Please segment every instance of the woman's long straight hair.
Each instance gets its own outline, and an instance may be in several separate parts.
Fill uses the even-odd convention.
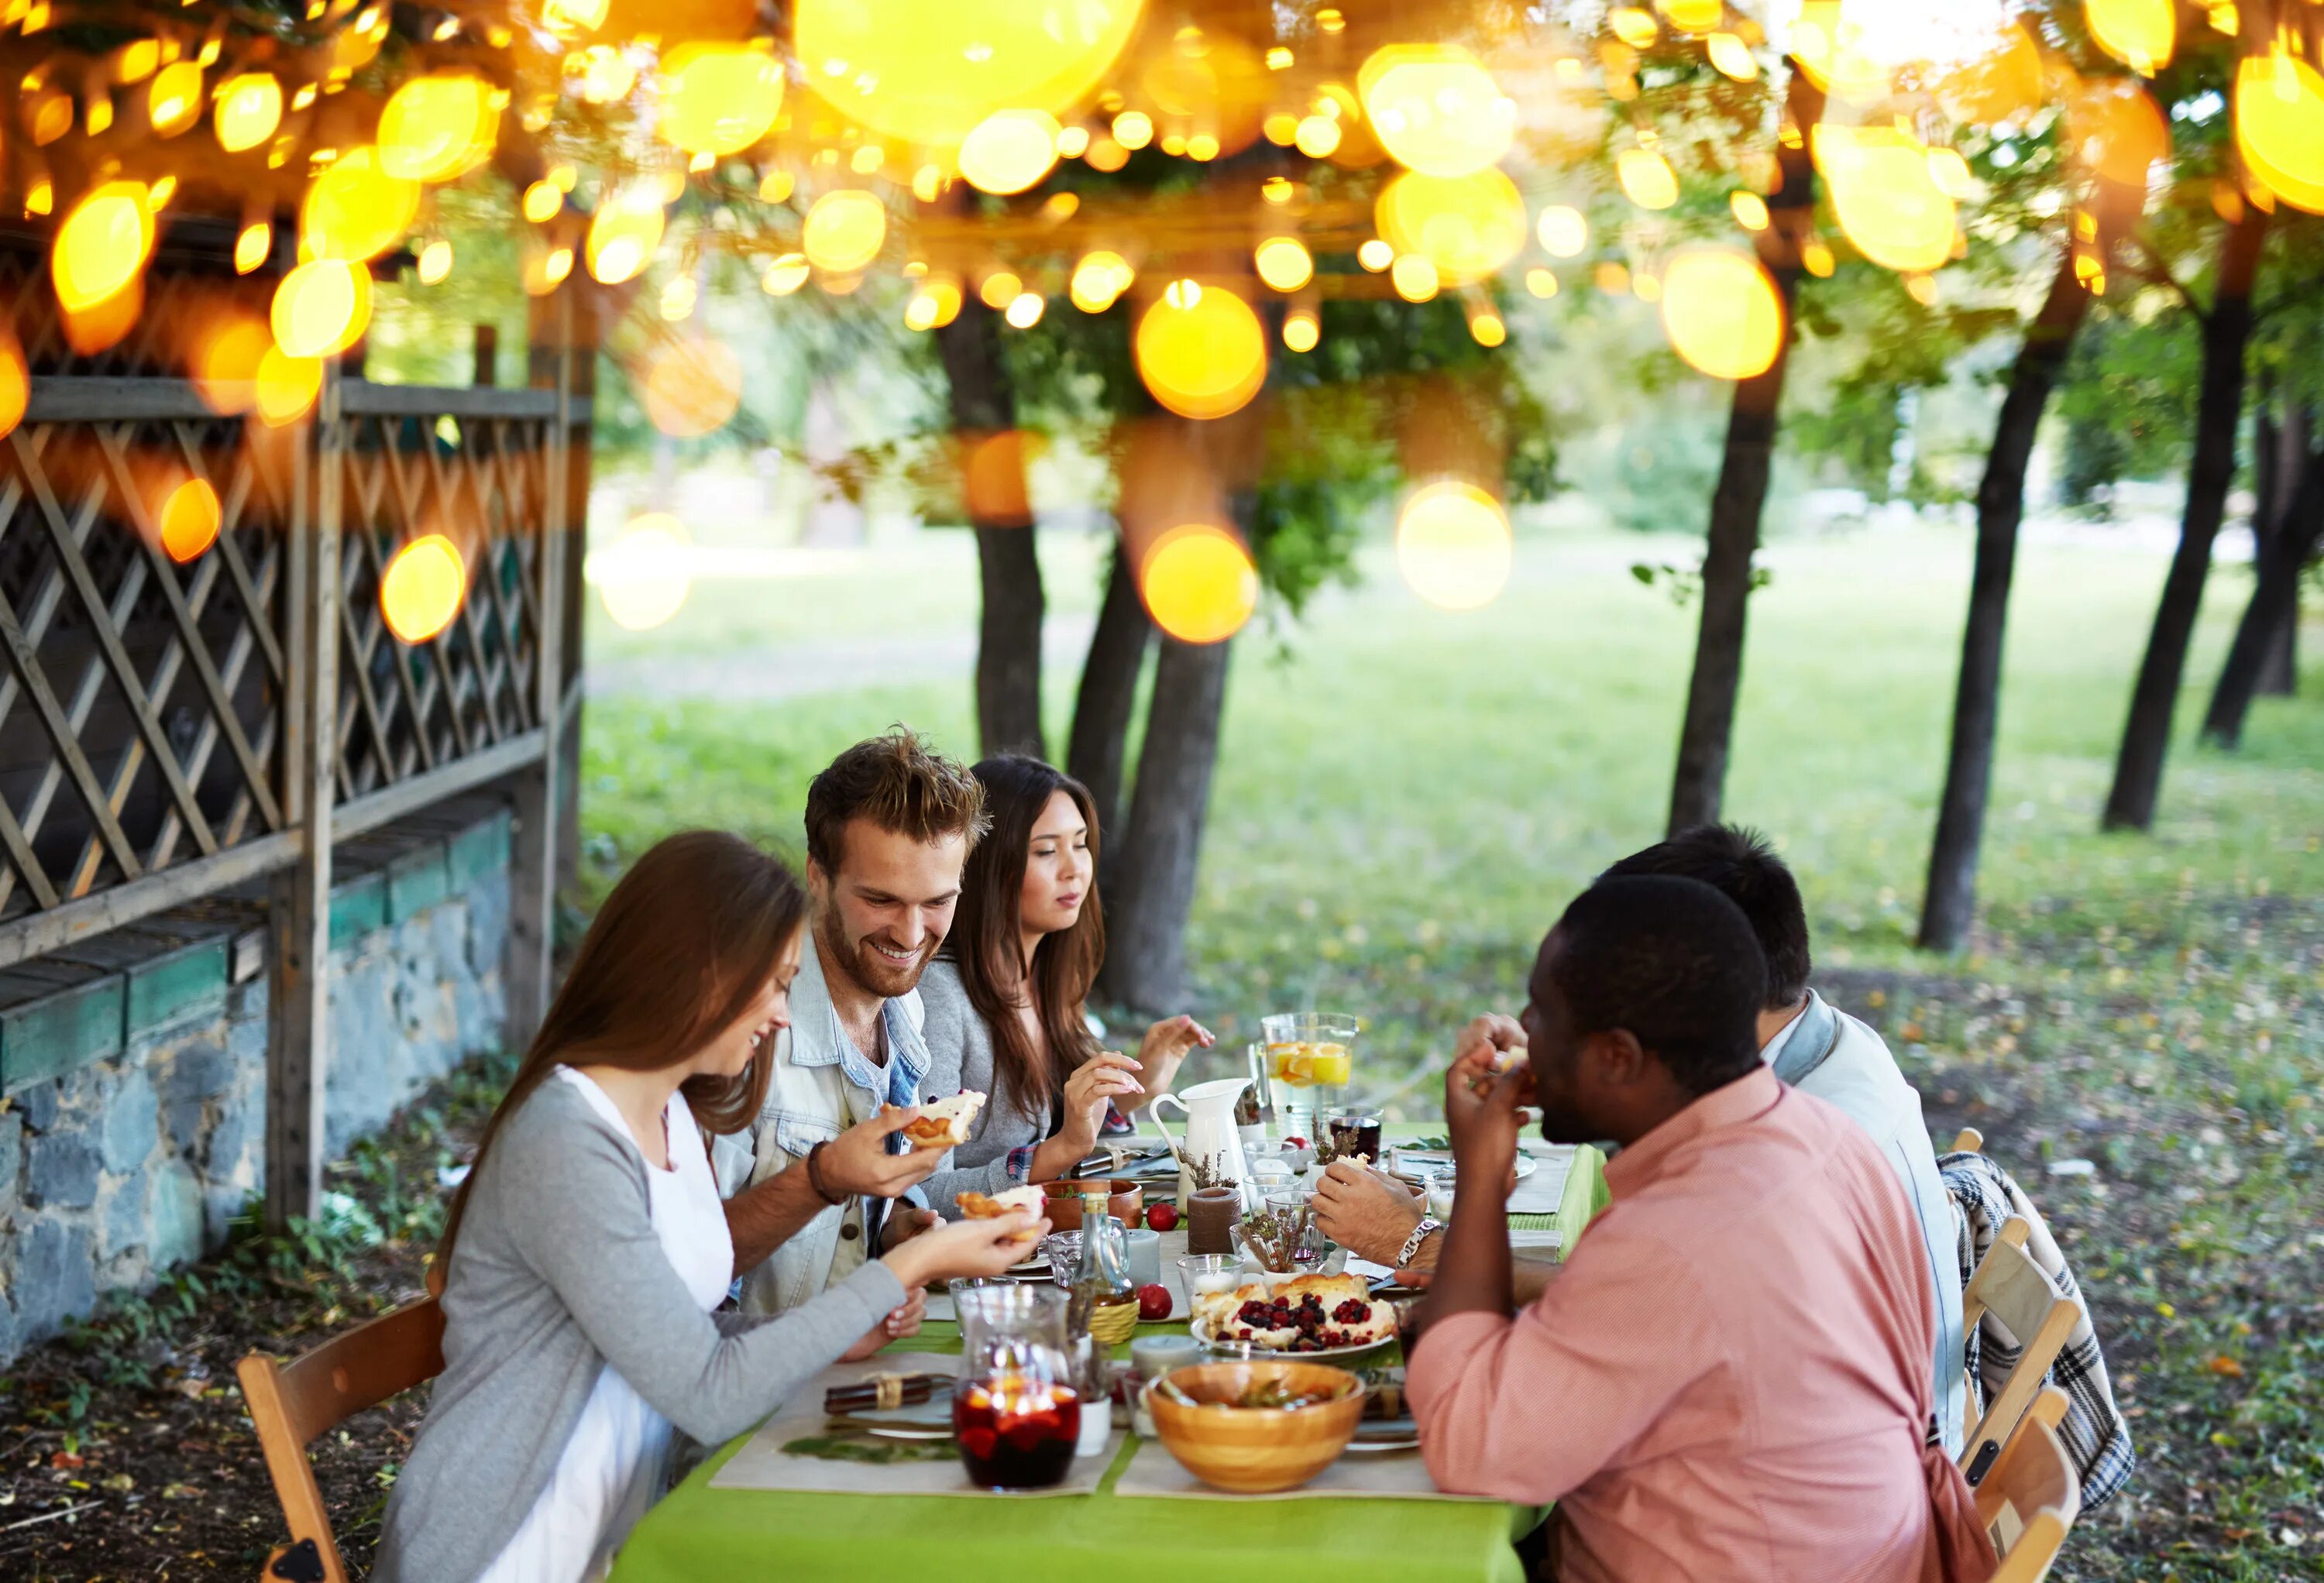
[[[1010,1106],[1045,1122],[1066,1074],[1099,1050],[1084,1022],[1084,1003],[1104,956],[1104,928],[1093,877],[1101,837],[1093,797],[1081,783],[1037,758],[1007,754],[976,763],[972,772],[985,789],[991,830],[973,850],[964,867],[961,897],[945,949],[954,957],[973,1007],[987,1024],[994,1047],[997,1086]],[[1070,796],[1087,824],[1093,876],[1074,926],[1041,937],[1028,974],[1022,957],[1019,904],[1033,829],[1056,792]],[[1046,1048],[1038,1051],[1028,1038],[1018,1012],[1028,1003],[1035,1008]]]
[[[474,1164],[454,1197],[436,1266],[446,1276],[469,1194],[501,1126],[558,1065],[600,1063],[637,1071],[662,1070],[687,1061],[747,1011],[767,985],[807,913],[807,897],[787,865],[737,834],[695,830],[664,838],[638,859],[601,906],[512,1081],[484,1130]],[[735,1079],[693,1075],[680,1088],[697,1123],[713,1134],[738,1131],[756,1118],[769,1085],[773,1046],[770,1040]]]

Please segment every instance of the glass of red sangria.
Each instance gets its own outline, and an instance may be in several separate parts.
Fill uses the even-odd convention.
[[[971,1481],[998,1490],[1052,1487],[1064,1478],[1074,1457],[1083,1411],[1066,1347],[1067,1293],[1053,1285],[1019,1284],[962,1291],[954,1300],[962,1330],[964,1354],[953,1400],[955,1439]]]

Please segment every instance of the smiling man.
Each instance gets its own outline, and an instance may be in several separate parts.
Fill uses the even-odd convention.
[[[767,1100],[748,1134],[720,1141],[722,1184],[746,1311],[770,1314],[799,1305],[934,1219],[924,1209],[894,1207],[947,1157],[941,1149],[912,1153],[897,1133],[909,1119],[931,1057],[921,1035],[920,974],[951,927],[966,857],[989,824],[981,787],[964,767],[928,751],[912,733],[900,728],[848,748],[810,784],[805,815],[808,880],[816,909],[812,940],[791,990],[791,1026],[779,1035]],[[863,1347],[917,1329],[921,1298],[916,1293]]]

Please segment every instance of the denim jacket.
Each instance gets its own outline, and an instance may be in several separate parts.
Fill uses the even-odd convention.
[[[884,1002],[881,1009],[888,1058],[884,1070],[856,1049],[843,1030],[827,989],[818,945],[810,938],[790,991],[791,1026],[778,1035],[770,1085],[757,1118],[745,1132],[715,1139],[712,1155],[723,1196],[730,1197],[787,1169],[800,1169],[813,1146],[877,1114],[882,1103],[914,1105],[931,1059],[921,1034],[923,1011],[917,989]],[[875,1256],[886,1201],[853,1199],[824,1210],[756,1267],[739,1274],[740,1298],[745,1311],[773,1314],[798,1307]],[[907,1197],[924,1205],[924,1196],[916,1188]],[[891,1151],[906,1146],[891,1138]]]

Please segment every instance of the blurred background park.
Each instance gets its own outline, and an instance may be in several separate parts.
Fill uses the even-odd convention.
[[[1267,1012],[1318,1008],[1363,1017],[1354,1085],[1400,1119],[1428,1119],[1452,1031],[1479,1010],[1516,1010],[1540,934],[1597,870],[1677,826],[1722,817],[1767,832],[1802,879],[1822,991],[1884,1032],[1941,1141],[1972,1125],[2049,1214],[2089,1297],[2143,1469],[2076,1531],[2061,1577],[2324,1578],[2324,1236],[2318,1172],[2324,1008],[2324,11],[2314,0],[1554,5],[923,6],[542,6],[94,9],[69,29],[21,0],[5,7],[16,115],[4,141],[27,299],[55,287],[56,328],[0,345],[0,435],[17,426],[6,510],[29,519],[72,408],[42,386],[139,341],[118,308],[178,210],[198,209],[235,257],[210,324],[147,358],[200,386],[226,449],[406,403],[405,428],[353,442],[452,467],[515,443],[455,391],[520,367],[581,464],[543,511],[565,561],[502,561],[506,525],[441,479],[388,526],[342,594],[370,629],[337,661],[387,696],[376,770],[340,765],[342,801],[475,751],[465,726],[395,725],[392,696],[457,640],[485,678],[517,578],[569,575],[531,737],[521,810],[567,807],[565,861],[510,870],[555,904],[546,952],[657,837],[707,824],[799,853],[806,782],[843,746],[901,722],[957,757],[1036,750],[1092,784],[1102,814],[1107,1016],[1189,1009],[1219,1032],[1222,1073]],[[304,1199],[209,1229],[179,1261],[82,1252],[90,1299],[34,1326],[24,1260],[0,1284],[28,1343],[0,1397],[0,1571],[46,1577],[246,1574],[272,1515],[224,1368],[245,1344],[290,1348],[416,1291],[441,1197],[507,1067],[492,1051],[412,1076],[383,1127],[337,1126]],[[343,1545],[361,1555],[413,1411],[318,1452]],[[234,538],[244,496],[168,472],[140,514],[121,511],[180,565]],[[237,83],[273,72],[294,101],[239,145]],[[7,1231],[31,1249],[41,1195],[32,1174]],[[190,136],[162,78],[194,64]],[[1004,91],[946,55],[973,67],[1031,59]]]

